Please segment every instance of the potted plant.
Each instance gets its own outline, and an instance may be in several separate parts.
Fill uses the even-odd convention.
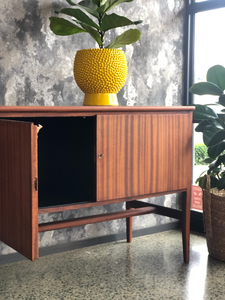
[[[50,29],[57,35],[65,36],[80,33],[85,33],[90,35],[97,43],[100,48],[92,49],[86,49],[77,51],[74,63],[74,76],[77,83],[80,88],[85,94],[84,101],[84,105],[118,105],[117,95],[118,91],[122,88],[125,82],[127,73],[127,65],[124,52],[118,48],[135,42],[139,39],[141,34],[138,29],[130,29],[118,36],[109,44],[105,46],[105,33],[110,30],[115,28],[139,24],[143,21],[132,21],[124,17],[114,13],[110,14],[108,12],[119,4],[127,2],[131,2],[134,0],[85,0],[76,4],[71,0],[66,0],[68,4],[73,8],[63,8],[56,14],[62,14],[70,18],[70,21],[60,17],[50,17]]]
[[[208,250],[210,255],[220,260],[225,261],[225,167],[225,108],[225,68],[220,65],[215,65],[208,70],[207,75],[207,81],[194,84],[190,89],[193,94],[202,95],[209,95],[218,96],[218,102],[211,104],[200,105],[196,103],[193,115],[195,122],[199,123],[195,130],[197,132],[202,132],[203,136],[203,140],[208,149],[208,154],[209,158],[204,161],[209,164],[206,176],[202,173],[196,182],[203,188],[203,217],[206,234]],[[216,106],[217,110],[211,108],[212,104]]]

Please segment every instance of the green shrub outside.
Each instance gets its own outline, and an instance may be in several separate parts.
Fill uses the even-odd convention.
[[[203,143],[197,143],[194,145],[194,149],[195,161],[194,165],[206,165],[208,164],[203,162],[203,161],[208,158],[209,158],[207,151],[207,146]]]

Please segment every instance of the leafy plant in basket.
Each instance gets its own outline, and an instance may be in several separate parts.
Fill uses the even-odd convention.
[[[203,140],[208,149],[208,154],[209,158],[204,161],[209,164],[208,167],[207,173],[210,177],[211,185],[211,189],[216,188],[219,190],[225,189],[225,153],[224,155],[225,147],[225,93],[225,68],[220,65],[215,65],[208,70],[207,73],[206,82],[200,82],[191,86],[190,91],[191,93],[199,95],[209,95],[218,96],[218,102],[211,104],[202,105],[198,104],[194,105],[196,109],[193,114],[194,121],[200,124],[194,129],[197,132],[202,132],[203,136]],[[204,171],[196,181],[202,188],[206,189],[206,182],[204,179]],[[216,105],[220,112],[217,112],[209,106]]]
[[[125,17],[114,13],[110,14],[108,12],[120,4],[127,2],[131,2],[134,0],[84,0],[76,3],[71,0],[66,0],[68,4],[73,8],[63,8],[56,14],[62,14],[70,18],[70,21],[60,17],[50,17],[50,29],[57,35],[65,36],[80,33],[88,33],[97,43],[100,49],[87,49],[77,51],[74,66],[74,78],[80,88],[85,94],[84,105],[118,105],[117,94],[124,84],[126,80],[127,72],[127,64],[125,56],[122,50],[118,49],[125,45],[129,45],[139,40],[141,34],[138,29],[131,29],[127,30],[117,37],[109,44],[105,46],[105,33],[112,29],[140,24],[143,21],[132,21]]]

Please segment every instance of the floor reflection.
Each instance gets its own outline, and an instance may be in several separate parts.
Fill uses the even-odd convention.
[[[0,266],[0,299],[51,299],[101,300],[121,299],[150,300],[170,299],[175,300],[203,300],[225,299],[225,264],[208,256],[205,237],[194,233],[191,234],[190,260],[189,264],[183,262],[182,243],[181,231],[175,230],[134,238],[130,244],[123,240],[84,248],[42,257],[35,262],[23,261]]]
[[[188,289],[189,299],[192,300],[196,299],[200,300],[204,299],[205,289],[205,283],[207,272],[208,256],[208,252],[205,245],[193,245],[191,249],[192,262],[191,262],[188,274]]]

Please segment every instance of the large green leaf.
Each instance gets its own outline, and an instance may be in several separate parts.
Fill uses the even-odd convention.
[[[206,146],[209,146],[209,144],[212,139],[217,133],[221,131],[221,130],[213,126],[208,126],[204,129],[203,134],[203,140]]]
[[[204,105],[197,104],[193,106],[195,106],[195,109],[193,113],[193,118],[197,120],[204,120],[217,119],[218,117],[216,113],[210,108]]]
[[[221,130],[219,131],[214,135],[210,141],[207,146],[210,146],[208,147],[218,145],[220,143],[225,140],[225,130]],[[217,127],[216,129],[218,129]]]
[[[91,27],[83,23],[81,24],[82,26],[86,31],[87,32],[92,36],[99,45],[99,46],[103,46],[103,43],[102,43],[100,34],[94,29]]]
[[[97,10],[97,12],[103,14],[112,9],[118,5],[125,2],[131,2],[134,0],[107,0],[104,5],[100,6]]]
[[[77,3],[79,4],[77,5],[89,8],[92,10],[97,10],[98,6],[99,5],[95,4],[92,0],[83,0]]]
[[[99,15],[97,11],[96,12],[97,6],[98,5],[93,4],[92,0],[82,1],[77,4],[70,0],[65,0],[72,6],[76,6],[83,9],[87,12],[93,16],[97,18],[99,18]]]
[[[225,164],[225,153],[224,155],[220,155],[215,162],[215,167],[217,167],[221,165],[221,164]]]
[[[214,176],[210,176],[210,187],[211,189],[216,188],[218,183],[218,179],[215,177]]]
[[[219,87],[224,91],[225,89],[225,68],[223,66],[219,65],[215,65],[208,70],[207,75],[207,81],[211,82],[215,84]]]
[[[139,30],[137,29],[129,29],[122,34],[115,38],[111,44],[104,48],[107,48],[116,49],[121,47],[123,47],[122,46],[131,44],[135,42],[140,39],[141,34]]]
[[[225,143],[223,140],[222,142],[215,146],[209,147],[208,148],[208,154],[210,158],[215,159],[225,150]]]
[[[210,162],[210,164],[215,160],[211,158],[206,158],[206,159],[201,162],[203,162],[209,164]]]
[[[203,132],[206,127],[206,126],[210,125],[209,121],[207,120],[203,120],[198,124],[200,125],[196,126],[195,131],[198,132]]]
[[[98,6],[99,6],[103,5],[106,1],[107,0],[92,0],[92,2]]]
[[[217,185],[218,186],[216,186],[218,190],[220,190],[225,189],[225,177],[222,177],[222,178],[218,180]]]
[[[212,167],[213,168],[209,168],[209,170],[207,172],[208,176],[209,175],[212,173],[218,174],[219,173],[223,170],[222,168]]]
[[[78,20],[87,25],[95,28],[99,30],[100,30],[100,27],[90,18],[82,11],[79,9],[64,8],[58,12],[61,13],[74,17]]]
[[[138,21],[134,22],[124,17],[118,15],[114,13],[109,15],[105,14],[102,20],[101,29],[103,31],[107,31],[114,28],[126,26],[132,25],[136,25],[141,23],[143,21]]]
[[[81,28],[74,24],[62,18],[52,17],[50,17],[50,28],[56,35],[60,35],[64,36],[71,35],[82,32],[86,32],[86,30]]]
[[[215,168],[216,166],[215,167],[216,161],[215,161],[209,165],[209,169]],[[207,172],[209,175],[209,170]]]
[[[225,106],[225,95],[221,95],[219,98],[219,104],[223,106]]]
[[[218,119],[212,119],[210,120],[202,120],[199,124],[195,129],[196,132],[203,132],[206,127],[206,126],[213,125],[213,126],[218,128],[219,129],[224,129],[224,126],[221,125],[222,122]]]
[[[221,113],[223,114],[219,113],[217,114],[219,118],[221,124],[223,124],[224,129],[225,127],[225,114]]]
[[[222,95],[223,91],[218,86],[213,83],[209,82],[198,82],[200,83],[193,84],[189,90],[191,93],[199,95],[215,95],[219,96]]]
[[[224,124],[219,120],[221,119],[212,119],[208,122],[215,127],[216,127],[220,129],[224,129]]]
[[[101,0],[92,0],[92,2],[98,6],[100,6],[100,4]]]

